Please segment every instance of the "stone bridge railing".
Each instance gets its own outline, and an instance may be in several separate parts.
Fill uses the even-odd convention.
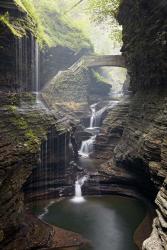
[[[106,66],[113,67],[120,67],[124,68],[126,67],[125,62],[125,60],[123,56],[121,55],[91,55],[89,56],[84,56],[82,57],[75,63],[70,67],[70,70],[75,71],[79,68],[82,67],[92,68],[95,67],[102,67]]]

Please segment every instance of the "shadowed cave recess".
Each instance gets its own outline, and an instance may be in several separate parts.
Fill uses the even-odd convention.
[[[53,249],[88,250],[133,250],[137,249],[148,250],[167,250],[167,89],[166,85],[167,75],[167,21],[167,2],[162,0],[127,0],[117,1],[103,0],[100,5],[97,0],[73,1],[62,1],[32,0],[0,0],[0,149],[0,250],[49,250]],[[114,27],[123,37],[113,42]],[[100,19],[96,20],[96,14]]]

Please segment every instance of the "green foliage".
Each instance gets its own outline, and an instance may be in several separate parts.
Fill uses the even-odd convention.
[[[120,1],[121,0],[100,0],[102,1],[96,0],[88,0],[88,3],[89,9],[93,15],[93,19],[100,22],[106,20],[106,18],[112,18],[110,19],[116,18],[118,12]]]
[[[15,23],[10,20],[10,17],[8,12],[6,12],[6,13],[0,16],[0,22],[7,26],[12,33],[16,36],[19,37],[23,37],[21,36],[25,35],[25,30],[21,27],[18,26],[16,22]]]
[[[40,17],[38,14],[38,12],[34,5],[32,0],[14,0],[19,9],[26,14],[24,18],[23,17],[16,20],[19,22],[17,23],[21,25],[25,31],[29,31],[36,37],[38,41],[41,45],[45,43],[46,44],[48,43],[48,39],[45,33],[44,28],[41,21]]]
[[[31,1],[27,0],[14,0],[15,5],[16,5],[22,14],[23,15],[17,16],[19,17],[14,17],[7,12],[4,13],[0,15],[0,22],[8,28],[14,36],[20,38],[24,36],[29,32],[33,34],[37,39],[40,44],[47,43],[47,40],[45,35],[44,30],[39,17]]]
[[[25,145],[27,148],[31,153],[36,152],[39,146],[41,141],[40,140],[36,134],[30,129],[27,131],[26,130],[25,136],[27,140],[25,144]]]
[[[89,41],[86,37],[70,18],[65,15],[64,12],[64,7],[63,9],[61,5],[61,1],[59,2],[54,0],[50,0],[48,5],[48,0],[31,0],[33,3],[36,9],[38,9],[38,13],[47,39],[49,46],[61,45],[67,47],[78,50],[83,47],[89,47],[91,46]]]
[[[103,76],[99,74],[100,73],[94,70],[92,70],[92,75],[93,77],[96,81],[97,82],[105,83],[108,84],[107,79],[103,77]]]
[[[19,117],[21,116],[14,110],[13,111],[13,116],[11,120],[11,123],[17,127],[18,129],[25,130],[28,128],[28,124],[27,123],[23,117]]]
[[[15,113],[17,109],[18,108],[14,105],[5,105],[4,107],[9,111],[12,113]]]
[[[118,13],[120,2],[120,0],[100,0],[102,1],[96,0],[88,0],[88,10],[92,17],[92,19],[94,22],[101,23],[105,23],[110,26],[111,32],[111,38],[116,41],[121,42],[122,40],[122,30],[118,23],[116,19]]]
[[[48,0],[14,0],[15,5],[17,6],[22,14],[18,17],[13,17],[7,12],[1,15],[0,16],[0,22],[7,26],[13,35],[19,38],[24,37],[28,32],[32,33],[37,40],[41,47],[44,45],[53,46],[60,45],[71,48],[77,50],[83,47],[91,47],[90,42],[77,26],[73,23],[71,19],[64,14],[61,10],[64,9],[60,6],[60,2],[54,0],[50,0],[48,5]]]

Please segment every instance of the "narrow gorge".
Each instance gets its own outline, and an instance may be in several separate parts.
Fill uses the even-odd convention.
[[[68,250],[167,250],[167,89],[166,85],[167,75],[167,3],[163,0],[104,0],[100,1],[96,0],[58,0],[0,0],[0,139],[0,250],[52,250],[57,249]]]

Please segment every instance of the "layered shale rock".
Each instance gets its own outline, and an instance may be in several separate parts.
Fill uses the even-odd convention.
[[[95,148],[95,150],[92,156],[97,158],[99,159],[108,160],[112,158],[113,156],[113,152],[115,147],[118,143],[123,133],[126,122],[127,116],[128,116],[129,100],[123,100],[118,103],[113,108],[109,108],[107,111],[106,118],[104,119],[102,127],[99,134],[96,139],[94,150]]]
[[[166,163],[167,145],[167,125],[166,120],[167,108],[166,104],[167,96],[167,91],[165,86],[166,82],[166,60],[167,40],[166,21],[167,5],[165,1],[125,0],[121,3],[118,19],[123,28],[123,40],[124,44],[122,50],[124,56],[125,56],[128,72],[131,78],[130,87],[136,93],[130,101],[130,106],[126,123],[122,137],[114,151],[114,156],[117,166],[128,168],[133,172],[137,171],[141,179],[143,174],[150,180],[154,186],[155,190],[150,190],[150,196],[154,197],[157,193],[156,201],[157,209],[157,217],[154,221],[153,226],[153,231],[149,239],[144,242],[143,249],[152,250],[167,249],[166,219],[166,206],[167,202],[166,191],[167,161]]]
[[[46,247],[52,244],[54,232],[52,227],[45,225],[42,226],[41,222],[36,223],[32,218],[31,223],[27,223],[27,219],[25,219],[25,213],[23,187],[31,173],[41,166],[41,145],[46,141],[51,130],[54,131],[56,138],[66,137],[66,142],[68,143],[69,132],[67,132],[68,128],[68,124],[65,122],[60,124],[56,115],[50,112],[44,107],[39,104],[37,105],[34,97],[30,94],[25,94],[21,97],[17,94],[8,93],[1,92],[0,99],[1,103],[0,124],[1,134],[0,153],[1,151],[0,164],[0,192],[1,196],[0,221],[0,245],[2,249],[28,249],[31,247],[42,247],[41,243]],[[56,158],[55,166],[59,165],[63,172],[63,160],[59,158]],[[26,235],[29,246],[25,246],[26,242],[22,240]],[[36,228],[36,239],[32,237],[34,228]],[[56,153],[56,149],[60,151],[60,147],[55,147],[52,153]],[[54,159],[50,159],[51,162],[47,164],[54,164]]]
[[[162,0],[158,1],[154,0],[150,1],[144,0],[121,0],[120,10],[118,16],[118,20],[121,25],[123,25],[123,45],[122,49],[123,55],[126,59],[126,63],[131,80],[130,87],[135,91],[142,89],[146,89],[153,86],[165,86],[167,65],[166,64],[167,36],[166,23],[167,7],[166,2]]]
[[[103,161],[98,170],[98,179],[100,175],[101,183],[107,183],[111,186],[116,176],[125,177],[123,181],[127,181],[126,185],[130,184],[132,189],[136,188],[145,195],[155,201],[156,206],[157,216],[153,223],[153,230],[149,238],[143,242],[143,250],[167,250],[167,219],[166,215],[167,199],[167,188],[166,184],[167,168],[167,163],[166,159],[167,153],[167,105],[166,72],[166,51],[167,47],[166,26],[165,22],[167,6],[164,1],[153,1],[125,0],[121,2],[118,19],[123,28],[123,46],[122,50],[130,77],[130,87],[133,91],[133,95],[129,99],[128,103],[122,103],[110,111],[104,121],[101,132],[97,138],[95,145],[95,156]],[[134,178],[128,180],[127,173]],[[120,182],[121,178],[117,178],[120,187]],[[124,191],[126,187],[124,184]]]
[[[40,79],[40,84],[41,90],[45,85],[45,84],[52,80],[52,79],[59,71],[66,70],[71,66],[82,56],[90,53],[91,51],[92,50],[87,48],[83,48],[78,51],[76,51],[67,47],[59,46],[48,48],[47,46],[45,49],[41,51],[40,60],[40,72],[41,70]]]
[[[93,72],[93,71],[82,65],[82,61],[79,60],[67,70],[58,72],[58,73],[45,87],[42,92],[42,96],[49,106],[55,109],[59,109],[59,107],[64,108],[66,111],[75,113],[79,116],[79,112],[83,112],[88,111],[88,104],[94,103],[94,98],[96,101],[101,100],[107,98],[110,91],[111,85],[97,79]]]

